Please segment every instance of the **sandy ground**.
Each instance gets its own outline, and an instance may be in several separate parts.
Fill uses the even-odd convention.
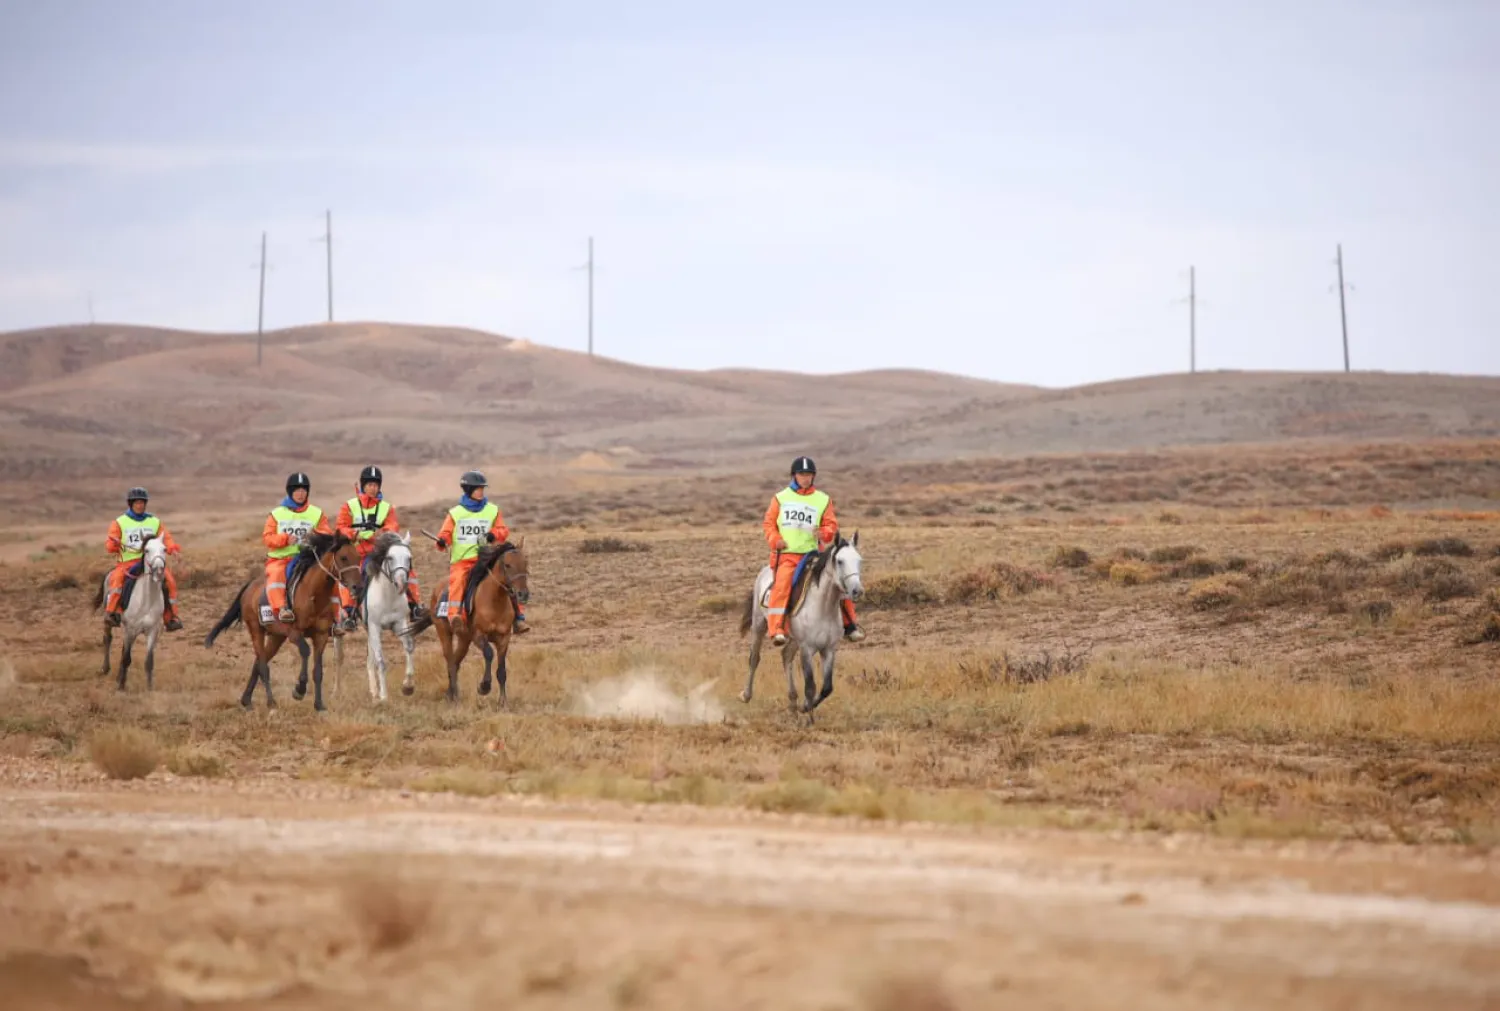
[[[219,1007],[868,1008],[1500,1008],[1500,856],[1445,848],[1223,841],[1212,838],[853,826],[814,819],[719,811],[370,792],[299,782],[231,784],[163,778],[60,792],[10,771],[0,796],[0,988],[35,1008],[167,1007],[214,1000]]]

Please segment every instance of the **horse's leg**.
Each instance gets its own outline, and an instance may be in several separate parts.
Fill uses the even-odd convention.
[[[376,621],[366,620],[367,644],[367,659],[366,663],[368,686],[371,699],[377,701],[384,701],[386,697],[385,667],[380,636],[382,626]]]
[[[836,652],[838,647],[837,639],[821,651],[822,682],[820,690],[816,698],[810,698],[807,710],[811,721],[811,712],[815,709],[828,697],[832,694]],[[807,672],[811,675],[811,665],[809,659]]]
[[[132,661],[132,645],[137,634],[127,623],[122,641],[122,650],[117,679],[117,689],[122,692],[125,690],[128,669]]]
[[[415,672],[414,659],[415,639],[410,633],[399,636],[405,655],[405,675],[402,687],[403,694],[409,696],[413,694],[415,689]]]
[[[479,695],[487,695],[491,690],[493,667],[495,656],[495,651],[488,638],[479,638],[478,643],[484,662],[484,672],[479,688]]]
[[[472,626],[469,622],[465,622],[463,631],[452,636],[453,644],[448,660],[448,670],[449,686],[447,696],[448,701],[456,703],[459,699],[458,674],[460,666],[468,651],[472,641]]]
[[[163,627],[162,621],[158,619],[147,634],[147,650],[145,664],[148,691],[154,691],[154,651]]]
[[[315,627],[312,631],[313,639],[313,669],[314,707],[315,711],[322,712],[326,710],[323,694],[323,652],[329,637],[329,633]]]
[[[799,655],[803,674],[805,703],[802,712],[810,712],[813,707],[816,690],[816,686],[813,659],[816,651],[809,647],[799,645]]]
[[[752,700],[755,675],[761,657],[762,647],[766,637],[766,627],[758,624],[753,630],[748,662],[748,674],[745,687],[740,696],[742,702],[748,703]]]
[[[308,685],[309,671],[309,662],[311,654],[311,648],[304,638],[298,638],[294,644],[300,656],[300,664],[299,675],[293,691],[293,698],[300,701],[305,697]]]
[[[511,625],[507,625],[503,630],[492,633],[490,641],[494,643],[494,654],[496,658],[495,669],[495,677],[498,689],[499,704],[504,707],[507,703],[507,678],[508,670],[507,665],[508,649],[513,634],[510,630]],[[486,648],[485,652],[487,659],[491,652]],[[488,647],[489,642],[481,640]]]
[[[105,676],[109,674],[111,670],[110,661],[110,653],[112,645],[112,638],[113,628],[107,622],[104,626],[103,641],[103,658],[100,672],[100,676]]]
[[[267,637],[255,614],[256,608],[252,605],[242,607],[242,620],[246,626],[255,656],[248,681],[241,698],[241,706],[248,710],[252,708],[254,690],[260,678],[262,664],[267,662],[265,657],[266,641]],[[269,685],[269,676],[266,683]]]

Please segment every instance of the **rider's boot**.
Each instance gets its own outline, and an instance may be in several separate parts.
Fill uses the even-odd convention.
[[[105,615],[105,624],[111,627],[120,627],[123,622],[123,616],[121,612],[115,611],[108,611]]]
[[[867,637],[857,624],[848,624],[844,626],[844,636],[848,641],[857,642],[864,640]]]
[[[296,619],[295,612],[291,606],[283,606],[279,611],[277,615],[278,621],[287,624],[293,624]]]
[[[418,601],[408,600],[410,620],[413,622],[419,621],[426,616],[426,610],[422,604]]]

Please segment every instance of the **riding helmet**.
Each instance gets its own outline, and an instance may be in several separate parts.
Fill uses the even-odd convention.
[[[808,473],[816,475],[817,471],[816,465],[810,457],[805,456],[801,456],[794,460],[791,466],[791,474],[794,476],[799,473]]]
[[[287,495],[291,495],[295,489],[300,488],[310,491],[310,480],[306,474],[302,472],[297,472],[292,474],[287,478],[285,488]]]
[[[149,501],[149,495],[147,491],[144,487],[136,486],[128,490],[126,497],[126,504],[139,500]]]
[[[460,475],[460,488],[467,493],[471,493],[475,488],[486,487],[488,483],[484,474],[477,470],[469,470]]]
[[[359,486],[362,488],[367,482],[374,482],[378,484],[383,484],[383,479],[382,472],[378,466],[372,465],[364,468],[361,472],[359,478]]]

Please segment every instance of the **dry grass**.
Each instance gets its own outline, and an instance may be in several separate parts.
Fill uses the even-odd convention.
[[[160,748],[154,735],[135,727],[125,726],[110,726],[98,729],[89,738],[89,756],[96,767],[111,779],[124,780],[143,778],[153,772],[160,763]]]
[[[533,633],[512,648],[508,710],[474,696],[479,659],[466,663],[459,706],[443,703],[441,662],[431,634],[419,640],[417,694],[376,707],[365,700],[362,642],[348,639],[341,688],[324,718],[289,697],[294,657],[276,660],[277,716],[238,709],[249,652],[237,630],[207,652],[193,640],[218,614],[257,554],[252,535],[192,554],[201,588],[183,596],[190,633],[163,641],[154,697],[98,679],[96,624],[78,624],[94,559],[62,551],[8,570],[0,586],[0,622],[26,703],[0,713],[3,753],[66,770],[81,764],[114,726],[157,740],[173,774],[256,778],[292,774],[364,786],[811,811],[861,819],[1184,828],[1233,834],[1499,842],[1500,634],[1494,536],[1469,513],[1316,506],[1319,495],[1257,501],[1263,476],[1226,455],[1213,482],[1248,483],[1216,508],[1179,501],[1166,524],[1157,508],[1081,505],[1085,469],[1102,481],[1130,478],[1140,498],[1188,473],[1177,456],[1146,468],[1100,458],[1052,465],[1064,478],[1027,477],[1024,462],[934,466],[935,475],[1005,474],[1009,489],[891,483],[871,503],[868,476],[855,471],[839,508],[847,528],[861,526],[867,593],[861,610],[870,641],[841,650],[835,689],[811,729],[788,713],[777,658],[762,663],[754,702],[741,704],[745,642],[737,636],[737,608],[765,556],[757,525],[760,490],[714,482],[699,526],[685,535],[675,517],[639,508],[640,498],[612,490],[562,495],[534,512],[570,516],[652,554],[648,573],[636,551],[591,550],[582,528],[538,533],[506,508],[532,553]],[[703,692],[698,723],[580,716],[583,689],[652,671],[675,697]],[[1419,477],[1432,499],[1453,495],[1463,468],[1442,466]],[[927,510],[930,496],[995,504],[996,513]],[[79,585],[49,590],[46,622],[26,621],[34,595],[72,575]],[[1022,509],[1025,485],[1079,510]],[[1374,466],[1375,450],[1345,455],[1337,466]],[[413,528],[436,518],[437,508],[402,511]],[[423,555],[418,574],[429,583],[437,571]]]

